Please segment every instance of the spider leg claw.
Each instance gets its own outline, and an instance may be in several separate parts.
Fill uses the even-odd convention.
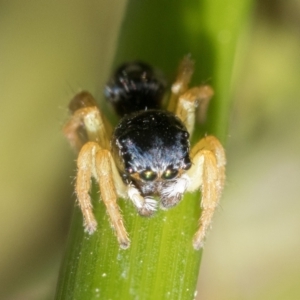
[[[88,222],[90,223],[85,223],[84,226],[84,231],[91,235],[96,231],[97,227],[97,223],[94,219],[93,221]]]

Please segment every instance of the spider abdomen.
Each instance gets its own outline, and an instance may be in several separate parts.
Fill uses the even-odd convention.
[[[148,109],[160,109],[166,86],[163,76],[147,64],[142,62],[132,62],[130,63],[125,63],[118,68],[105,88],[105,95],[108,101],[111,102],[117,114],[121,116],[137,111]]]

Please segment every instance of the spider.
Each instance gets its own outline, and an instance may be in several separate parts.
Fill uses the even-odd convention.
[[[97,222],[94,216],[89,192],[91,188],[91,178],[95,179],[99,186],[101,198],[106,207],[109,218],[121,248],[126,249],[131,245],[117,201],[118,198],[129,199],[141,216],[150,216],[159,208],[170,209],[179,203],[185,192],[192,192],[200,189],[202,193],[201,205],[202,211],[199,222],[199,227],[193,238],[193,247],[197,250],[203,247],[204,239],[219,201],[224,184],[226,159],[223,147],[215,136],[204,136],[191,150],[189,140],[194,128],[196,107],[199,106],[201,119],[204,120],[209,101],[213,95],[213,89],[206,84],[191,88],[188,87],[194,68],[194,63],[188,55],[180,63],[175,83],[172,85],[167,109],[163,109],[162,105],[166,84],[160,75],[148,65],[142,62],[126,63],[119,67],[105,88],[105,96],[112,104],[116,112],[121,118],[114,130],[97,105],[92,95],[85,91],[78,93],[71,101],[69,105],[71,116],[65,125],[63,131],[73,147],[79,150],[77,165],[77,174],[75,188],[79,205],[83,215],[85,231],[92,235],[97,228]]]

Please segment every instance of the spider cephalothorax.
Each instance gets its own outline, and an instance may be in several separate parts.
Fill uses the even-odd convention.
[[[64,131],[73,146],[80,150],[77,163],[78,169],[76,183],[76,193],[84,218],[85,230],[91,234],[97,229],[97,223],[93,214],[89,191],[91,187],[91,176],[97,180],[100,188],[101,198],[106,206],[110,220],[122,248],[129,248],[130,242],[117,202],[118,197],[130,199],[141,215],[148,216],[154,213],[160,203],[160,208],[167,209],[177,205],[185,192],[192,192],[198,189],[202,191],[200,226],[194,237],[193,243],[195,250],[202,247],[206,232],[210,225],[214,211],[218,203],[224,185],[226,160],[223,147],[215,137],[207,136],[202,139],[190,150],[189,138],[193,131],[195,119],[195,110],[198,105],[202,110],[200,115],[205,117],[207,105],[213,94],[212,89],[206,85],[187,89],[193,70],[193,63],[187,56],[180,65],[177,78],[171,89],[172,93],[166,111],[161,107],[165,83],[149,65],[139,62],[125,64],[119,67],[105,89],[105,95],[122,118],[114,130],[98,108],[94,99],[88,92],[82,92],[75,96],[69,105],[72,116],[65,126]]]
[[[130,184],[134,184],[140,191],[142,196],[147,196],[158,195],[161,200],[162,207],[170,207],[176,205],[180,199],[185,189],[179,192],[177,186],[181,183],[178,179],[184,171],[190,168],[191,164],[189,156],[189,135],[184,125],[179,118],[170,112],[159,110],[147,110],[126,115],[115,129],[112,140],[112,153],[117,166],[121,173],[125,183]],[[168,192],[172,187],[178,191],[175,195]]]

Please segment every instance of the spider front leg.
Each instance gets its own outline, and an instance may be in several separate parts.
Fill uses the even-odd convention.
[[[109,151],[100,147],[96,142],[87,142],[82,148],[79,154],[77,163],[78,169],[76,184],[76,193],[79,204],[84,217],[84,221],[85,231],[91,234],[96,230],[97,224],[92,209],[91,199],[89,193],[91,186],[91,177],[95,178],[99,185],[101,197],[106,207],[110,220],[112,226],[115,230],[120,247],[124,249],[128,248],[130,244],[130,241],[126,230],[124,226],[123,219],[117,204],[117,196],[114,177],[115,178],[120,175],[114,173],[116,169],[111,155]]]
[[[190,183],[187,191],[192,192],[200,188],[202,194],[201,205],[202,211],[199,224],[199,228],[194,236],[193,243],[194,248],[198,250],[203,247],[204,240],[207,232],[211,224],[213,215],[219,202],[224,185],[225,177],[225,167],[226,161],[225,152],[220,142],[213,136],[206,136],[195,145],[191,151],[191,158],[193,162],[191,169],[187,171],[187,173],[190,179]]]
[[[65,125],[63,129],[64,133],[74,148],[80,151],[78,157],[77,164],[78,168],[75,189],[80,207],[83,214],[85,231],[91,234],[97,229],[97,223],[93,213],[91,199],[89,194],[91,187],[91,177],[95,178],[99,185],[101,197],[106,207],[110,220],[112,226],[116,232],[117,238],[122,248],[128,248],[130,243],[117,202],[117,195],[124,198],[127,196],[127,189],[122,180],[119,174],[109,151],[110,145],[111,126],[105,118],[97,106],[96,102],[90,93],[84,91],[77,94],[70,102],[69,107],[72,114],[69,120]]]

